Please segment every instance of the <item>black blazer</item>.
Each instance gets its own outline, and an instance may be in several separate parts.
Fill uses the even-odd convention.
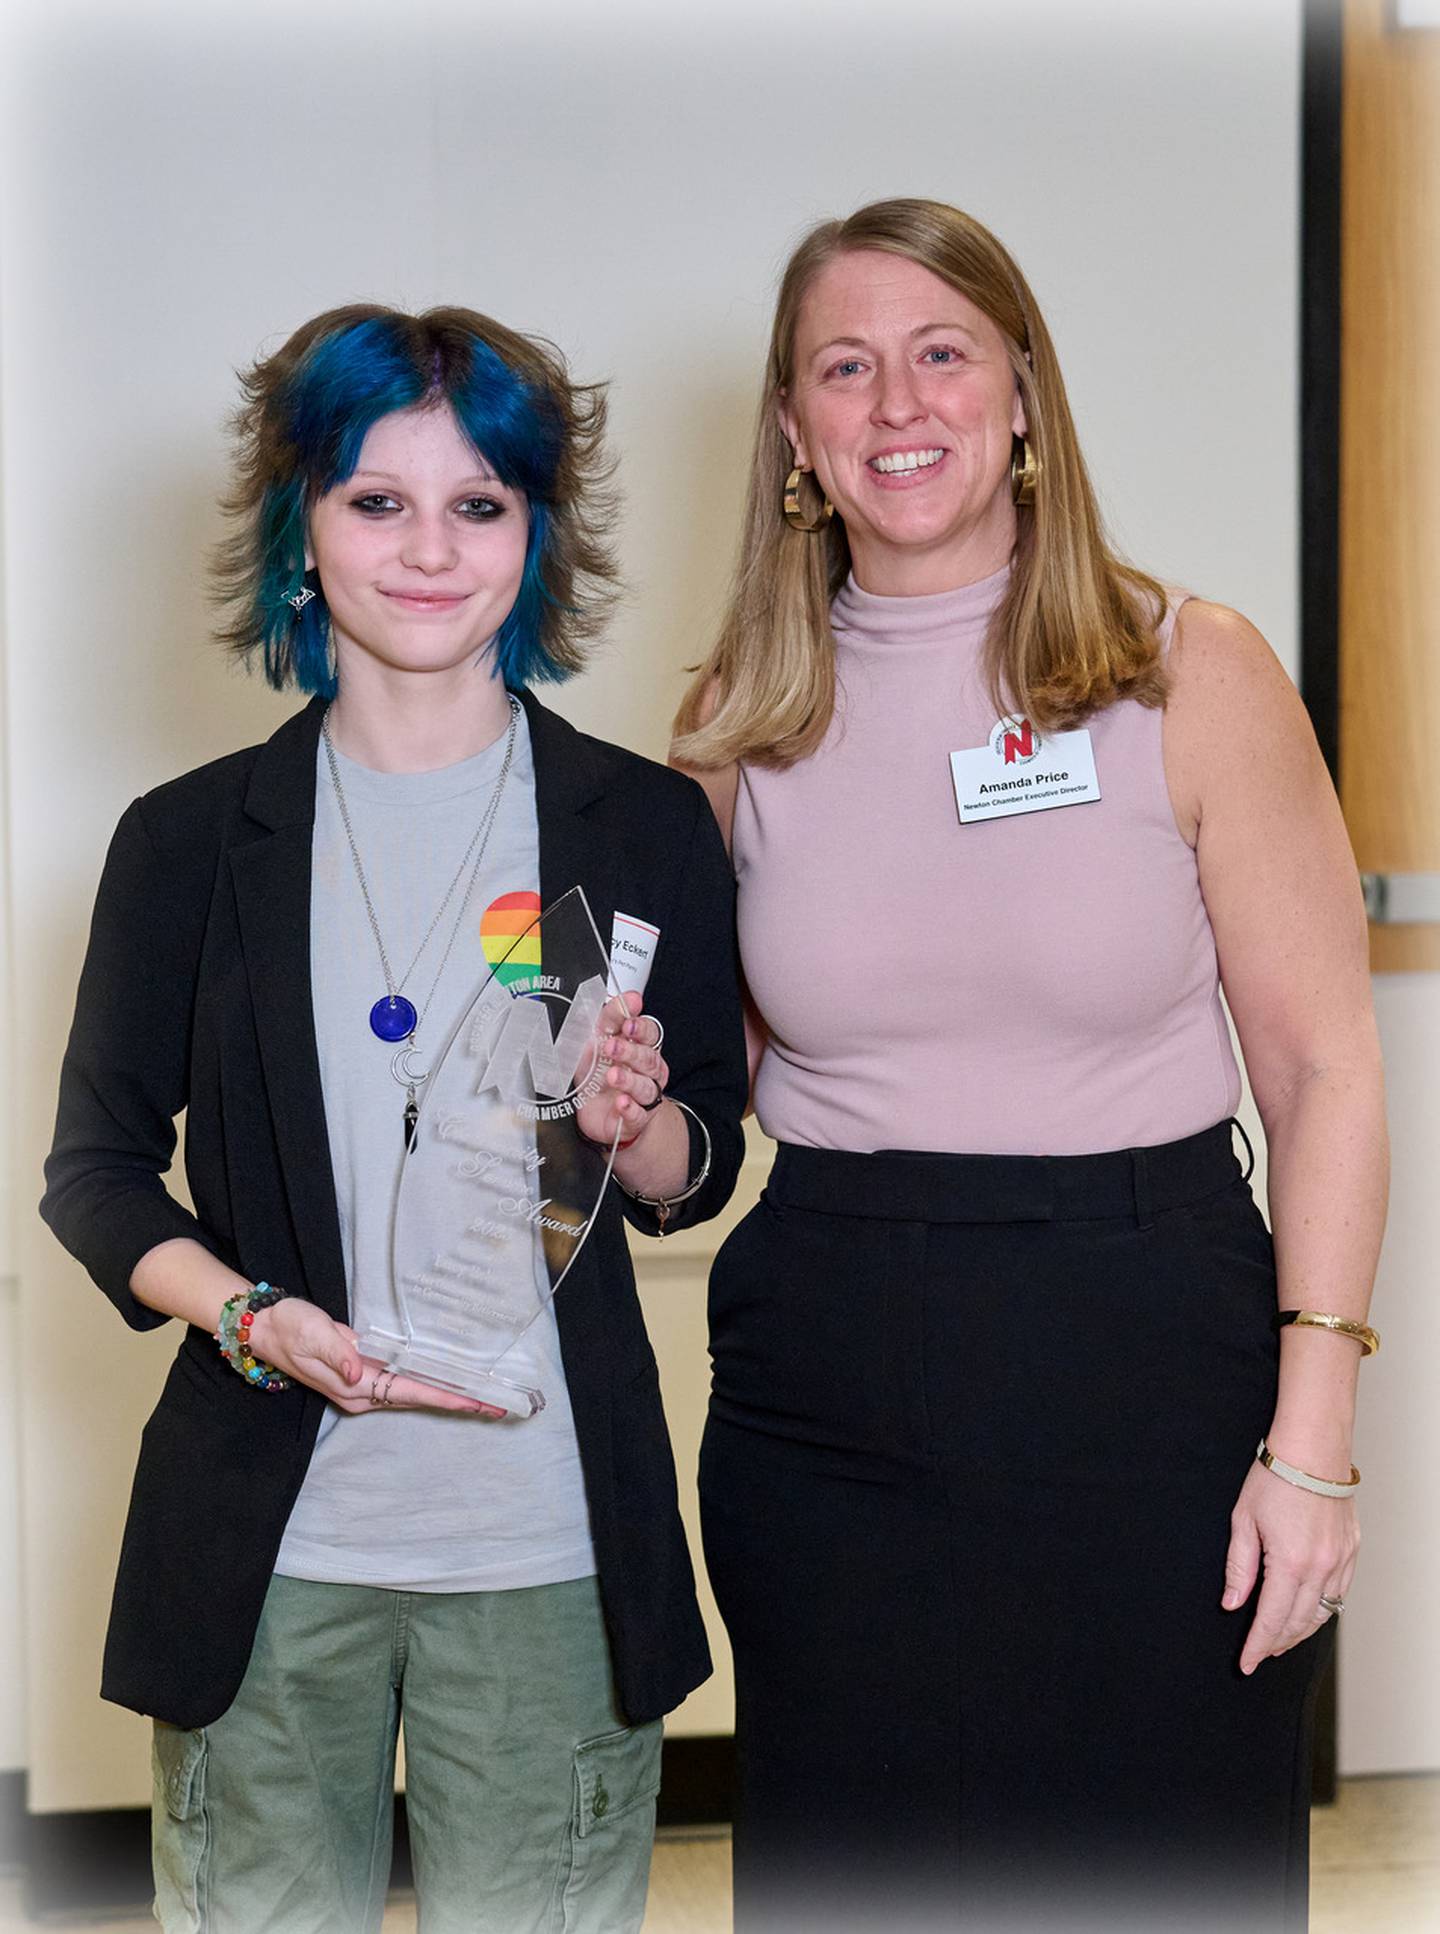
[[[160,787],[128,808],[115,833],[100,886],[68,1050],[42,1214],[134,1328],[167,1321],[132,1297],[128,1281],[142,1254],[169,1237],[191,1236],[248,1278],[277,1281],[344,1320],[347,1296],[310,997],[310,879],[320,705],[315,701],[267,740]],[[304,1387],[262,1394],[227,1367],[208,1333],[189,1327],[142,1439],[107,1639],[102,1696],[186,1728],[208,1724],[229,1707],[242,1679],[283,1529],[304,1476],[326,1400]],[[661,928],[645,1000],[666,1024],[671,1090],[705,1119],[714,1149],[709,1181],[674,1213],[672,1228],[715,1215],[730,1197],[741,1159],[746,1076],[735,954],[732,875],[705,795],[687,778],[581,734],[524,694],[535,759],[542,904],[581,883],[603,936],[618,905]],[[672,1456],[621,1219],[654,1233],[654,1219],[612,1186],[555,1303],[620,1703],[635,1723],[666,1712],[709,1673],[709,1657],[677,1504]],[[183,1109],[192,1215],[163,1187]]]

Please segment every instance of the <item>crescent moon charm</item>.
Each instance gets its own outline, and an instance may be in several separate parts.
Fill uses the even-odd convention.
[[[409,1059],[419,1051],[412,1045],[405,1045],[392,1058],[391,1069],[393,1078],[402,1086],[411,1087],[423,1083],[428,1077],[428,1070],[414,1070],[409,1067]]]

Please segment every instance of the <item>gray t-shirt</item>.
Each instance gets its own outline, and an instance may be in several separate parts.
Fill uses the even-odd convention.
[[[422,1411],[328,1412],[277,1558],[277,1572],[299,1578],[431,1591],[511,1589],[585,1577],[595,1570],[580,1464],[553,1311],[546,1309],[506,1367],[544,1390],[547,1407],[533,1418],[500,1422]],[[403,1153],[404,1091],[390,1071],[396,1045],[380,1041],[369,1028],[369,1010],[387,988],[341,820],[322,741],[318,756],[311,908],[311,979],[322,1084],[354,1328],[384,1313],[377,1296],[389,1281],[391,1216]],[[505,736],[477,757],[435,772],[379,774],[336,754],[351,821],[392,970],[404,976],[490,800],[504,757]],[[463,878],[404,988],[425,1015],[416,1037],[418,1065],[443,1044],[488,971],[481,930],[486,910],[506,896],[529,895],[538,912],[539,864],[533,762],[526,721],[521,716],[510,773],[470,903],[435,992],[429,995],[464,892]]]

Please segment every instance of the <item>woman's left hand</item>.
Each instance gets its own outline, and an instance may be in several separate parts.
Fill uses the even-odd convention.
[[[669,1080],[669,1068],[659,1051],[664,1029],[655,1017],[643,1013],[643,996],[632,989],[607,1001],[601,1021],[600,1064],[603,1070],[603,1086],[577,1110],[577,1127],[586,1138],[607,1148],[618,1132],[621,1143],[633,1140],[649,1122]]]
[[[1240,1669],[1248,1677],[1265,1658],[1277,1656],[1312,1636],[1333,1614],[1320,1602],[1322,1594],[1344,1600],[1353,1575],[1360,1536],[1353,1500],[1323,1496],[1291,1484],[1256,1462],[1250,1469],[1232,1514],[1222,1605],[1227,1610],[1239,1609],[1250,1597],[1263,1564],[1263,1578],[1251,1625],[1241,1654]]]

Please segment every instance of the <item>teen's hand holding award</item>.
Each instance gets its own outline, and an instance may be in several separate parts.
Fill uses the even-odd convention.
[[[670,1071],[661,1051],[665,1032],[657,1017],[643,1012],[643,995],[634,989],[612,997],[602,1015],[600,1053],[605,1068],[603,1085],[578,1111],[577,1124],[584,1137],[606,1148],[615,1140],[614,1178],[630,1195],[669,1200],[686,1187],[690,1162],[689,1134],[681,1109],[664,1097]]]
[[[245,1337],[252,1354],[274,1374],[313,1389],[341,1409],[353,1414],[377,1408],[448,1410],[495,1418],[506,1412],[463,1393],[447,1390],[404,1374],[391,1375],[383,1361],[360,1352],[354,1331],[305,1298],[285,1296],[255,1309]],[[152,1248],[136,1268],[133,1279],[138,1296],[171,1309],[196,1327],[219,1334],[226,1307],[238,1299],[251,1300],[252,1285],[193,1239],[177,1238]]]

